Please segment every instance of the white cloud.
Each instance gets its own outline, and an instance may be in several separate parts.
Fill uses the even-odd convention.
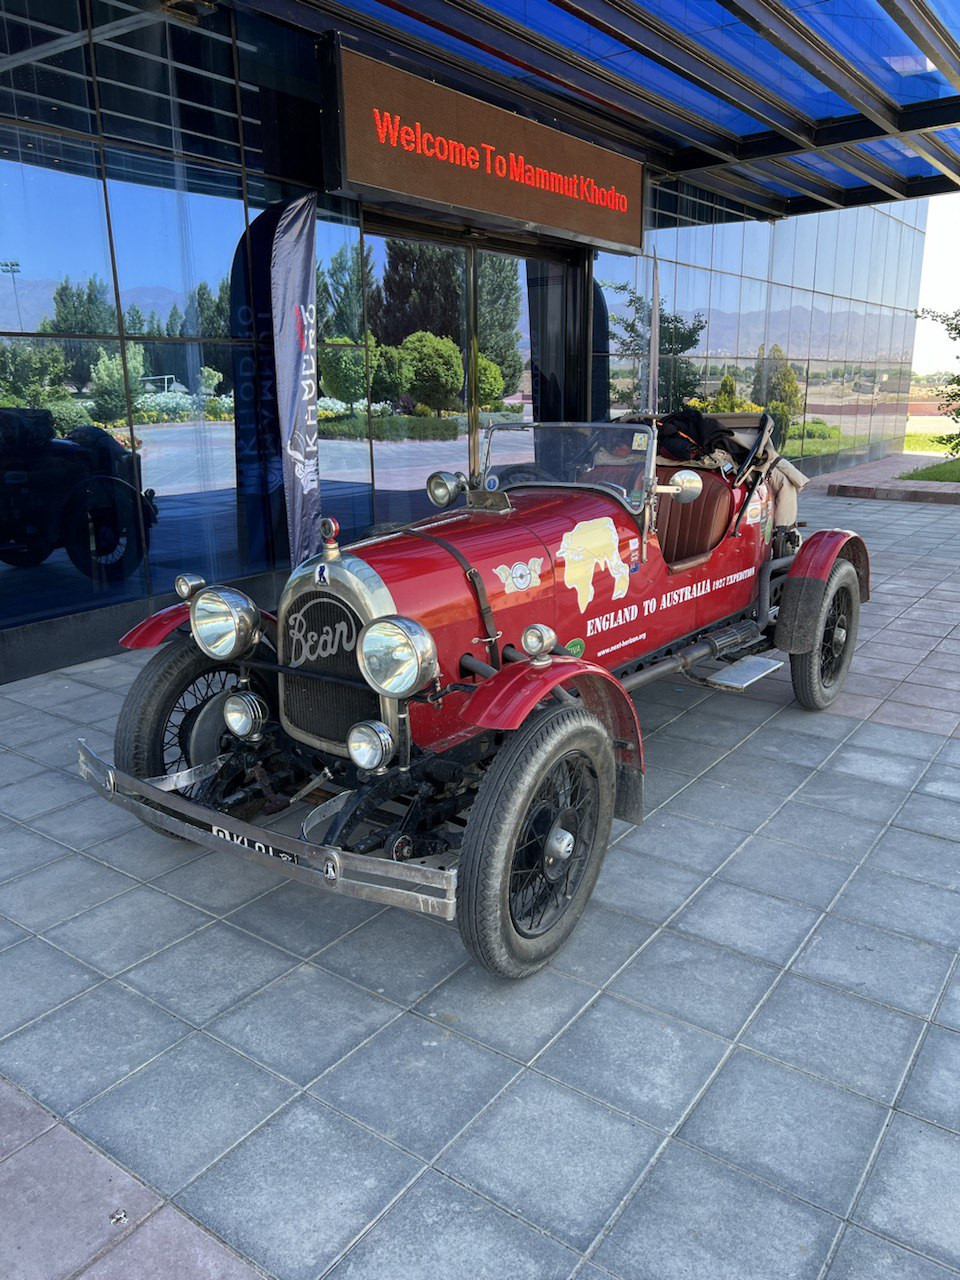
[[[957,233],[957,224],[960,219],[960,193],[930,198],[918,307],[950,312],[960,309],[960,238]],[[960,346],[948,338],[941,325],[930,321],[918,321],[916,332],[913,369],[920,374],[953,369],[960,352]]]

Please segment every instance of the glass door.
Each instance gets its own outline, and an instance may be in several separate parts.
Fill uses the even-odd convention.
[[[467,472],[469,465],[468,395],[467,250],[459,246],[403,237],[366,233],[364,239],[371,267],[366,299],[370,400],[370,445],[373,462],[375,526],[408,523],[432,511],[423,487],[428,474],[439,469]]]
[[[479,434],[484,425],[504,421],[552,421],[581,415],[589,394],[582,382],[587,358],[580,359],[570,335],[585,332],[581,270],[585,254],[551,258],[477,244],[466,238],[422,239],[415,230],[374,222],[363,234],[364,292],[370,407],[369,425],[374,493],[374,527],[408,523],[432,512],[424,490],[426,476],[437,469],[476,474],[479,468]]]

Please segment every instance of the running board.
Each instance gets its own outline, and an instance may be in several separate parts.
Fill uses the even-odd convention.
[[[723,669],[701,677],[703,684],[714,689],[731,692],[741,692],[764,677],[783,667],[784,662],[757,655],[748,655],[730,664]]]

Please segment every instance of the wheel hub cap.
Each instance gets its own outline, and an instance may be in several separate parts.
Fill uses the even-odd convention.
[[[567,810],[556,819],[546,837],[543,849],[543,868],[545,876],[552,882],[560,878],[564,873],[565,865],[573,854],[576,846],[575,816]]]
[[[834,629],[832,641],[832,650],[835,657],[839,657],[842,653],[846,642],[847,636],[846,619],[841,617],[838,621]]]
[[[224,704],[232,690],[225,689],[211,698],[203,704],[192,720],[189,730],[187,755],[191,765],[208,763],[216,759],[220,749],[220,741],[225,731],[223,712]]]

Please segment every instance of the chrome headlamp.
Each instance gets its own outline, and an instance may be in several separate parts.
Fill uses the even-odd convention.
[[[198,575],[190,573],[183,573],[176,577],[174,587],[177,594],[182,600],[188,600],[207,585],[205,579]]]
[[[347,734],[346,743],[350,759],[359,768],[368,772],[373,772],[385,765],[395,752],[395,742],[389,728],[380,721],[361,721],[351,727]]]
[[[521,647],[528,656],[536,658],[549,653],[557,646],[557,636],[554,630],[547,625],[535,623],[527,626],[524,630],[521,637]]]
[[[359,665],[364,677],[374,690],[382,696],[392,698],[406,698],[419,691],[437,677],[439,670],[436,645],[431,633],[416,621],[399,615],[371,621],[362,629],[357,649]]]
[[[231,661],[249,651],[260,639],[260,611],[254,602],[242,592],[232,588],[220,586],[201,590],[190,601],[190,624],[194,639],[203,652],[215,660]]]
[[[428,477],[426,488],[427,495],[432,504],[438,508],[443,509],[451,505],[468,487],[467,477],[460,472],[437,471]]]
[[[226,726],[236,737],[254,742],[259,739],[269,717],[269,709],[263,699],[249,690],[239,690],[229,695],[224,702],[223,713]]]

